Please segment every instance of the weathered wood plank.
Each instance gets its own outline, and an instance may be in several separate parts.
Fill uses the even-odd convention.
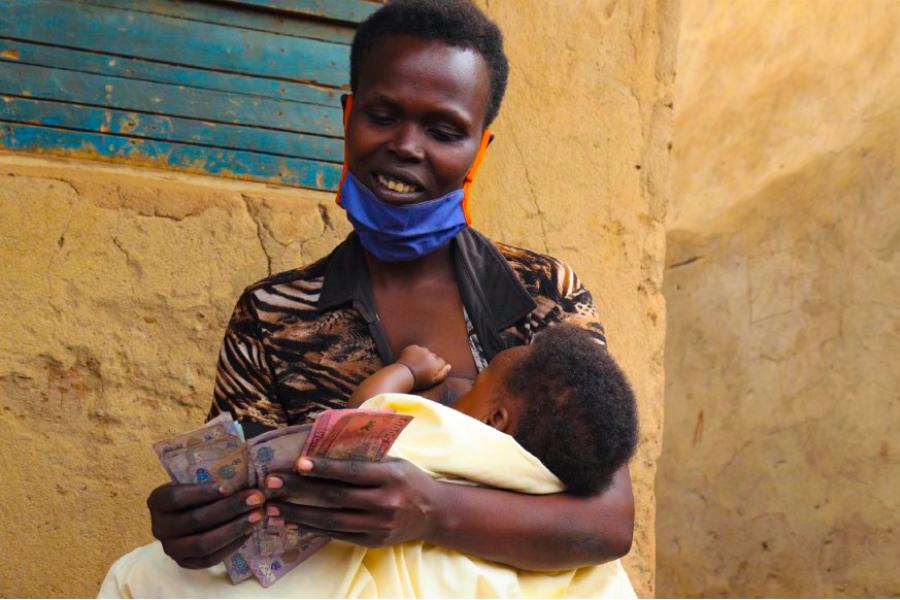
[[[354,25],[349,23],[332,23],[305,19],[301,16],[244,8],[227,4],[218,6],[210,1],[152,0],[141,0],[137,2],[130,0],[72,0],[80,3],[117,8],[177,17],[197,21],[292,36],[309,38],[346,44],[350,44],[355,31]]]
[[[132,164],[223,175],[236,178],[268,181],[321,190],[335,190],[340,176],[340,166],[327,163],[248,152],[221,149],[152,140],[143,140],[115,135],[69,131],[60,129],[11,123],[0,121],[0,147],[81,158],[105,160],[127,158]]]
[[[47,99],[165,115],[184,117],[230,124],[259,126],[282,130],[338,137],[342,135],[342,114],[340,109],[310,104],[273,100],[251,96],[210,91],[178,86],[103,76],[22,64],[0,60],[0,94]],[[0,116],[4,108],[0,104]]]
[[[339,106],[340,90],[274,79],[232,74],[109,55],[13,40],[0,37],[0,60],[111,76],[211,90],[323,105],[333,107]]]
[[[278,155],[339,163],[343,161],[343,143],[337,139],[298,134],[253,127],[244,127],[134,112],[130,112],[50,101],[1,96],[0,115],[3,119],[20,123],[57,127],[68,129],[115,134],[166,141],[175,141],[238,150],[246,150]]]
[[[359,23],[380,7],[382,3],[360,0],[213,0],[222,3],[241,5],[249,5],[267,9],[288,12],[293,14],[315,16],[332,20]]]
[[[0,32],[15,32],[14,37],[28,41],[67,46],[75,48],[237,73],[340,86],[347,82],[349,74],[349,50],[346,45],[304,38],[284,36],[158,15],[56,0],[14,0],[5,4],[0,12]]]

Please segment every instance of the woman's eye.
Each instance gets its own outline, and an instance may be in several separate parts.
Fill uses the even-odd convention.
[[[460,139],[464,136],[457,131],[442,129],[431,129],[430,132],[433,138],[439,141],[444,142],[448,142],[455,141]]]
[[[368,117],[370,121],[377,125],[389,125],[394,123],[394,118],[389,115],[369,113]]]

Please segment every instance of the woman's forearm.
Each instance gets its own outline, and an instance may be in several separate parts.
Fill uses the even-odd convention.
[[[630,477],[627,466],[616,472],[612,485],[599,495],[588,497],[579,497],[563,494],[542,496],[521,494],[499,490],[444,484],[435,515],[436,525],[425,541],[521,569],[543,571],[566,569],[607,562],[627,554],[631,545],[634,522],[634,508]]]

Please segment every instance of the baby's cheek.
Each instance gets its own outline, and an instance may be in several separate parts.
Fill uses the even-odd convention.
[[[447,406],[453,406],[462,395],[472,389],[473,381],[465,378],[453,377],[449,377],[445,381],[419,393],[421,395],[429,399]]]

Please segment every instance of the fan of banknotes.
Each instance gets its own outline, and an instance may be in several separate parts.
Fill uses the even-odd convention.
[[[291,472],[298,457],[362,460],[373,462],[381,461],[412,417],[384,410],[338,409],[321,412],[312,424],[293,426],[268,432],[246,442],[241,426],[227,413],[221,414],[198,429],[155,444],[154,448],[162,464],[175,483],[218,482],[228,494],[241,489],[260,487],[266,475],[271,472]],[[255,527],[251,536],[239,550],[226,558],[225,565],[231,579],[235,584],[254,575],[263,587],[268,587],[327,543],[329,538],[283,526],[280,522],[271,523],[266,517]]]

